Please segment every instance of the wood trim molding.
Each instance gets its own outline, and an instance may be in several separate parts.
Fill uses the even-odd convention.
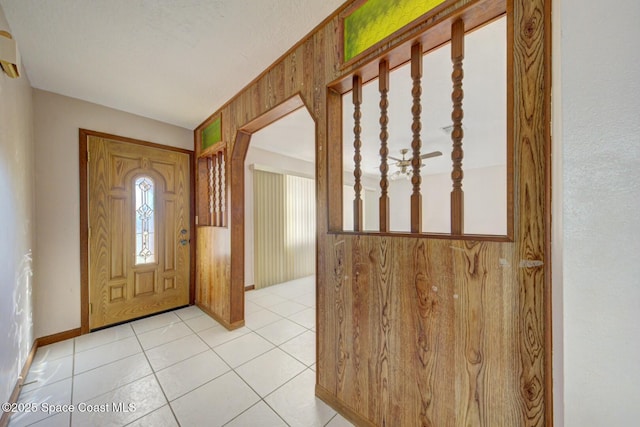
[[[88,137],[90,132],[80,128],[79,133],[79,175],[80,197],[79,205],[80,213],[80,271],[81,333],[85,334],[89,332],[89,291],[88,287],[89,279],[89,261],[88,246],[89,242],[88,225]]]
[[[376,427],[376,424],[362,417],[356,412],[340,401],[331,393],[316,383],[315,390],[315,395],[341,415],[355,425],[363,427]]]
[[[20,375],[19,375],[13,390],[7,402],[11,404],[17,402],[25,379],[27,375],[32,363],[36,352],[39,345],[38,343],[38,339],[36,339],[33,344],[21,371]],[[1,411],[0,422],[0,427],[7,427],[12,413],[8,412]]]
[[[79,128],[79,151],[80,217],[80,284],[81,321],[80,334],[90,333],[89,318],[89,261],[88,246],[89,242],[88,223],[88,158],[87,153],[89,136],[93,136],[117,141],[186,154],[189,156],[189,180],[191,184],[189,205],[191,209],[190,222],[191,231],[190,246],[190,267],[189,300],[191,305],[195,300],[196,231],[195,224],[195,184],[194,151],[116,135]]]
[[[70,339],[82,335],[80,328],[73,329],[57,333],[42,337],[36,339],[37,347],[41,347]]]
[[[231,205],[230,219],[231,223],[231,253],[236,254],[231,258],[230,287],[230,322],[220,322],[226,325],[235,325],[241,321],[244,325],[244,237],[245,233],[244,220],[245,197],[244,186],[244,163],[252,134],[291,113],[301,108],[306,108],[309,115],[313,117],[302,95],[297,93],[241,127],[237,132],[232,152],[228,158],[231,169],[230,177]]]
[[[77,328],[71,330],[65,331],[35,339],[21,371],[16,381],[16,383],[7,403],[17,403],[20,393],[33,361],[38,348],[76,337],[81,335],[81,328]],[[0,427],[7,427],[12,413],[2,411],[0,418]]]
[[[545,119],[545,156],[547,160],[545,164],[545,216],[544,220],[545,228],[545,250],[544,271],[545,276],[543,296],[544,300],[545,350],[545,360],[544,364],[545,388],[544,396],[545,404],[545,426],[554,427],[554,392],[553,369],[553,316],[552,295],[553,291],[552,284],[552,232],[553,228],[552,219],[552,190],[553,186],[552,159],[553,140],[551,127],[552,113],[552,18],[552,6],[553,0],[547,0],[544,5],[545,39],[544,50],[545,54],[544,59],[545,63],[544,72],[545,85],[544,97]]]
[[[208,309],[205,305],[196,302],[196,306],[198,307],[208,315],[212,318],[218,322],[228,330],[230,331],[245,326],[245,322],[244,319],[239,321],[230,323],[224,319],[220,316]]]

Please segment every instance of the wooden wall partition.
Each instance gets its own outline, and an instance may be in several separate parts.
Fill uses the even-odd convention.
[[[198,227],[197,266],[197,302],[230,327],[242,324],[243,306],[242,262],[236,256],[243,248],[242,203],[239,196],[243,159],[233,150],[237,143],[247,144],[254,129],[246,126],[294,97],[302,98],[316,121],[317,231],[317,395],[359,425],[398,426],[552,426],[550,322],[549,180],[550,0],[449,0],[436,10],[345,65],[341,61],[340,18],[350,1],[220,109],[224,141],[231,156],[228,186],[230,196],[229,227]],[[340,94],[330,88],[343,81],[351,82],[355,70],[362,70],[363,81],[368,81],[366,68],[378,70],[381,57],[395,67],[390,49],[410,47],[417,41],[435,46],[448,40],[438,29],[449,31],[455,19],[463,17],[466,31],[474,28],[473,16],[485,14],[475,26],[487,21],[497,9],[506,10],[508,21],[510,88],[508,107],[513,116],[508,128],[513,141],[510,172],[513,177],[510,213],[514,235],[500,241],[447,236],[439,238],[407,234],[342,232],[342,122]],[[204,122],[196,131],[196,151],[201,131],[209,122]],[[433,36],[419,38],[429,28]]]

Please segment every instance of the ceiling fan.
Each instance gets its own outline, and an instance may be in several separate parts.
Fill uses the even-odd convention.
[[[412,173],[411,162],[411,158],[407,159],[405,157],[409,150],[405,148],[400,150],[401,156],[402,154],[402,159],[396,158],[388,155],[388,158],[395,161],[395,166],[400,169],[390,175],[390,179],[393,180],[402,179],[400,178],[410,179]],[[427,153],[420,156],[421,159],[424,159],[441,156],[443,152],[437,151],[432,151],[434,152]]]

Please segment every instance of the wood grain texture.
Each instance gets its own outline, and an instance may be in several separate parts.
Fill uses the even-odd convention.
[[[434,14],[403,30],[353,62],[343,65],[340,59],[340,15],[334,15],[218,111],[223,117],[223,137],[231,154],[244,133],[250,136],[265,115],[299,94],[316,122],[317,229],[317,394],[359,425],[396,426],[552,426],[549,383],[548,305],[544,304],[549,265],[538,262],[548,260],[545,223],[549,207],[546,189],[550,184],[545,172],[548,162],[548,63],[550,56],[545,37],[549,23],[548,0],[451,0]],[[514,142],[508,163],[510,195],[509,207],[513,229],[508,238],[492,239],[486,236],[414,236],[403,234],[342,233],[342,125],[341,94],[351,89],[354,73],[361,73],[364,83],[379,73],[379,61],[384,57],[392,68],[407,61],[411,45],[418,40],[425,51],[448,41],[453,21],[462,18],[468,31],[500,15],[507,12],[509,57],[508,134]],[[236,304],[230,293],[238,292],[235,275],[245,266],[235,258],[243,247],[235,242],[238,222],[242,220],[238,193],[231,196],[230,233],[203,227],[198,229],[199,296],[217,317],[229,320]],[[241,161],[230,164],[231,179],[241,180]]]
[[[185,167],[188,171],[188,178],[183,182],[178,183],[182,192],[187,191],[188,204],[191,211],[195,211],[195,198],[189,189],[194,188],[195,178],[191,165],[193,161],[193,151],[158,144],[151,142],[100,132],[84,129],[79,129],[79,138],[80,192],[80,305],[81,334],[90,332],[89,277],[89,201],[88,197],[89,191],[89,156],[88,152],[89,138],[102,138],[136,146],[153,148],[172,153],[180,153],[188,157]],[[185,263],[190,265],[189,272],[185,278],[188,287],[189,301],[193,302],[195,291],[195,239],[190,239],[187,250],[189,254]],[[152,165],[160,171],[166,167],[164,155]],[[194,216],[186,213],[184,215],[188,220],[192,231],[194,227]],[[175,192],[175,181],[171,186],[171,191]],[[117,169],[114,174],[119,175]]]
[[[513,20],[515,24],[513,44],[514,66],[514,99],[515,166],[517,175],[515,193],[515,214],[516,251],[518,263],[516,280],[519,285],[518,303],[519,307],[517,360],[519,372],[519,401],[528,425],[545,426],[545,377],[545,358],[551,354],[545,354],[545,312],[544,299],[545,274],[544,261],[548,259],[545,255],[546,192],[549,187],[545,185],[547,154],[546,141],[550,118],[546,116],[547,110],[548,72],[545,61],[545,27],[551,23],[545,19],[545,2],[519,0],[514,2]]]
[[[197,227],[197,239],[198,245],[197,249],[196,282],[196,304],[215,314],[219,319],[225,319],[226,323],[231,324],[230,311],[230,289],[226,284],[230,282],[229,272],[230,254],[228,229],[215,227]]]
[[[190,169],[191,157],[184,153],[89,135],[88,146],[90,155],[88,171],[88,224],[91,235],[89,239],[89,300],[91,305],[90,328],[98,328],[187,304],[189,300],[190,282],[190,248],[188,244],[190,233]],[[136,263],[134,181],[144,176],[153,182],[153,194],[154,238],[156,243],[152,262]]]

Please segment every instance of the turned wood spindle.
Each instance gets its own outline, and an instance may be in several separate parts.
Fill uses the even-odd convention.
[[[462,86],[464,74],[463,70],[464,48],[464,22],[461,18],[452,23],[451,53],[451,57],[453,65],[452,77],[453,87],[452,96],[453,108],[452,115],[453,127],[451,135],[452,141],[452,151],[451,155],[452,163],[452,169],[451,176],[453,188],[451,194],[451,233],[455,235],[460,235],[464,233],[464,193],[462,189],[463,172],[462,163],[464,154],[463,149],[463,128],[462,124],[463,116],[463,106],[462,106],[464,94]]]
[[[380,152],[381,161],[380,165],[381,179],[380,181],[381,195],[379,199],[379,228],[380,232],[389,232],[390,212],[388,190],[389,185],[388,174],[388,156],[389,152],[388,147],[388,108],[389,104],[388,100],[389,82],[389,64],[385,59],[379,62],[379,81],[380,103],[379,103],[381,115],[379,120],[380,126]]]
[[[209,157],[205,160],[207,161],[208,177],[208,183],[209,215],[209,224],[214,225],[215,221],[214,210],[215,212],[215,183],[214,174],[215,176],[213,157]]]
[[[222,196],[222,177],[223,173],[222,160],[222,152],[220,152],[216,155],[217,167],[217,210],[216,226],[222,226],[222,203],[223,205]]]
[[[412,130],[413,136],[411,145],[412,149],[412,157],[411,161],[412,171],[412,175],[411,180],[413,187],[411,198],[411,233],[420,233],[422,230],[422,199],[420,190],[421,184],[421,176],[420,174],[421,162],[420,154],[421,150],[421,98],[422,90],[421,86],[422,68],[422,43],[416,43],[411,48],[411,75],[413,83],[412,90],[412,114],[413,118],[412,125]]]
[[[220,154],[221,156],[221,199],[220,203],[221,209],[221,222],[220,226],[226,226],[226,181],[227,177],[226,172],[226,149],[223,149]]]
[[[213,184],[212,188],[213,194],[213,204],[214,208],[213,211],[212,226],[218,226],[218,212],[219,206],[218,197],[218,167],[217,154],[212,155],[213,180]]]
[[[353,96],[354,112],[353,116],[354,120],[354,171],[354,176],[355,180],[354,187],[355,192],[354,205],[354,231],[362,231],[363,227],[363,204],[361,196],[362,189],[361,178],[362,174],[361,169],[361,148],[362,144],[361,139],[361,116],[362,90],[362,81],[360,76],[354,74],[353,81],[353,87],[352,92]]]

